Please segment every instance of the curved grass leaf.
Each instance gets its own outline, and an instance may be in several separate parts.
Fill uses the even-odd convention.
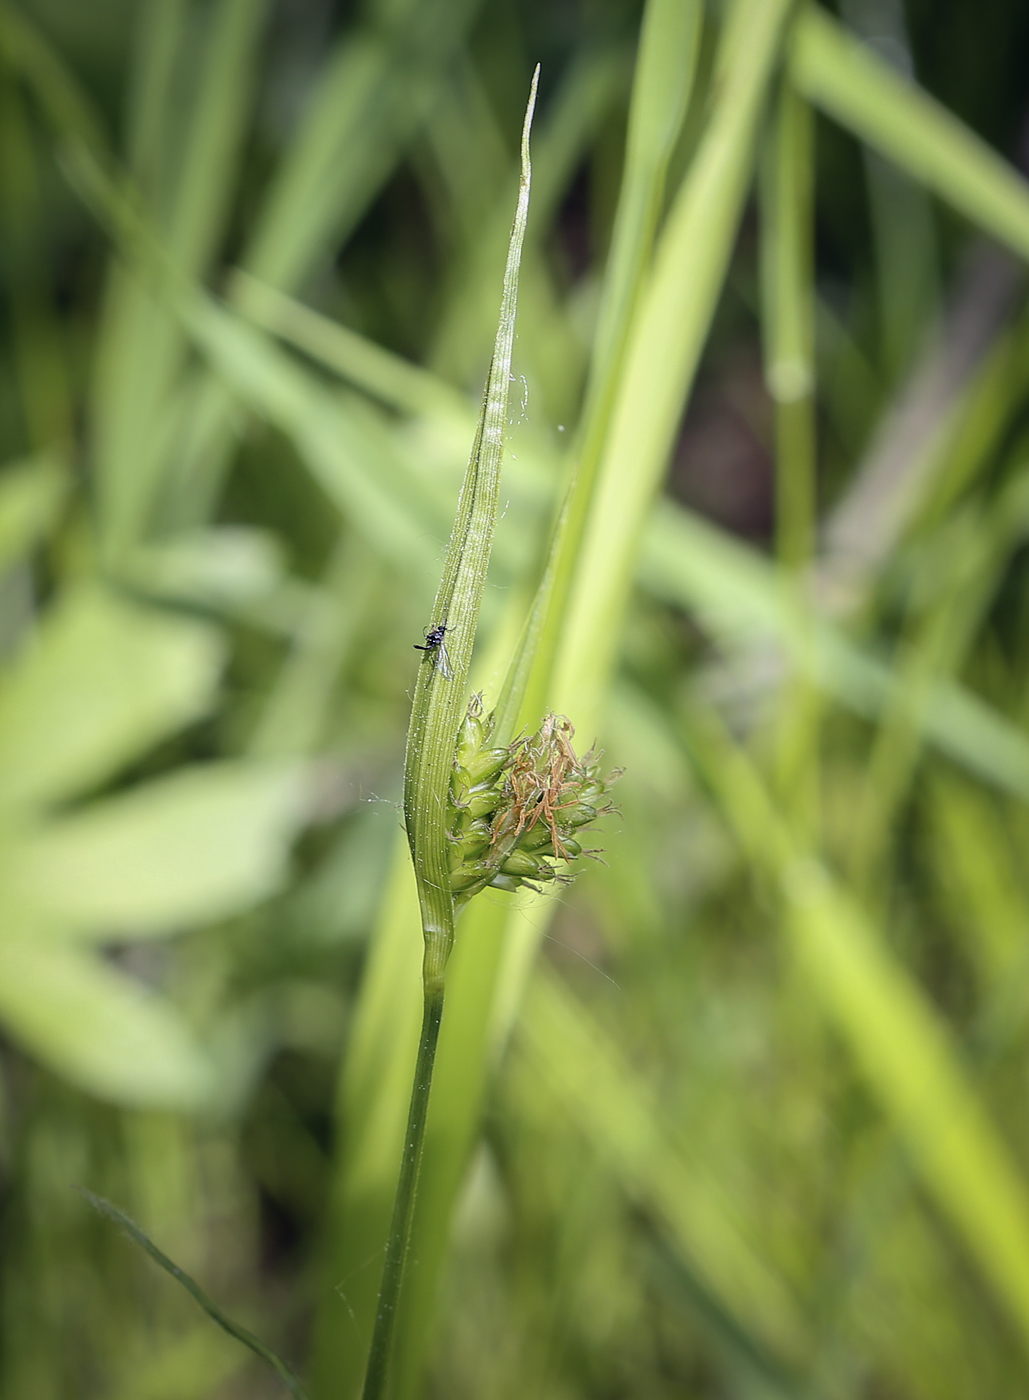
[[[77,1188],[83,1196],[100,1214],[104,1215],[120,1227],[126,1235],[179,1283],[220,1328],[264,1360],[279,1377],[296,1400],[308,1400],[299,1380],[290,1367],[272,1350],[245,1328],[227,1317],[224,1313],[190,1276],[164,1254],[132,1219],[108,1201],[83,1188]]]

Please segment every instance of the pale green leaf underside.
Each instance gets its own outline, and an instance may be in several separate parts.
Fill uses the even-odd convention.
[[[214,630],[202,624],[144,609],[95,586],[74,590],[53,609],[37,632],[31,636],[0,683],[0,809],[10,814],[23,807],[51,803],[75,796],[204,712],[213,703],[222,650]]]
[[[125,1105],[184,1109],[200,1106],[215,1086],[214,1068],[175,1008],[164,999],[86,953],[56,944],[49,938],[33,938],[33,930],[27,926],[0,942],[0,1016],[10,1037],[55,1072],[93,1095]]]
[[[15,909],[59,932],[97,939],[140,938],[231,915],[273,893],[285,877],[288,844],[305,811],[303,775],[297,765],[230,761],[181,771],[0,844],[0,909]]]

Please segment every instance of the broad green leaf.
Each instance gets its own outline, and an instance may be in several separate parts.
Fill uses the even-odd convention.
[[[574,474],[551,548],[551,555],[521,644],[524,653],[510,671],[510,689],[499,711],[502,731],[508,707],[517,710],[510,723],[531,725],[551,701],[550,691],[560,639],[580,557],[599,467],[614,409],[636,311],[652,265],[653,247],[665,196],[668,167],[690,103],[701,37],[701,6],[670,0],[651,0],[645,10],[631,98],[625,162],[581,416],[572,453]]]
[[[95,1096],[128,1106],[185,1109],[200,1107],[215,1086],[215,1068],[170,1002],[85,952],[57,945],[49,938],[38,938],[30,925],[14,929],[9,926],[0,942],[0,1020],[13,1040],[65,1079]]]
[[[289,843],[306,810],[303,775],[296,765],[231,761],[186,769],[103,802],[0,845],[0,906],[25,911],[31,921],[95,939],[130,938],[164,933],[187,924],[222,918],[261,900],[280,886],[286,874]]]
[[[36,806],[70,798],[145,752],[153,744],[204,713],[213,703],[221,657],[218,637],[211,627],[135,605],[97,587],[84,587],[65,595],[25,644],[0,683],[0,809],[10,813],[21,806]]]

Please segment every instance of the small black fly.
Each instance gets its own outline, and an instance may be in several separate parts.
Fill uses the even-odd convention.
[[[415,648],[425,652],[431,657],[435,667],[445,679],[452,679],[452,672],[449,656],[445,642],[445,635],[450,629],[446,621],[424,632],[424,644],[414,644]]]

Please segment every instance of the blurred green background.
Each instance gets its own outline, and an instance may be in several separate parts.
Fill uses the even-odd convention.
[[[405,924],[399,793],[410,690],[488,364],[517,179],[517,139],[532,67],[543,64],[500,526],[482,619],[478,683],[495,696],[537,576],[580,429],[620,196],[642,6],[627,0],[23,0],[0,8],[0,1391],[5,1400],[241,1400],[283,1388],[74,1191],[80,1185],[118,1203],[227,1310],[292,1361],[320,1400],[357,1393],[407,1092],[418,931]],[[636,586],[598,622],[618,664],[574,723],[625,770],[598,860],[566,891],[521,902],[488,890],[458,969],[453,1040],[436,1086],[397,1396],[658,1400],[992,1400],[1029,1394],[1029,329],[1023,269],[1029,238],[1029,10],[1017,0],[845,0],[826,24],[799,5],[777,32],[752,127],[733,133],[743,183],[718,265],[697,256],[696,282],[714,309],[659,501],[611,564]],[[690,104],[668,122],[654,220],[717,144],[719,96],[748,77],[757,0],[703,7]]]

